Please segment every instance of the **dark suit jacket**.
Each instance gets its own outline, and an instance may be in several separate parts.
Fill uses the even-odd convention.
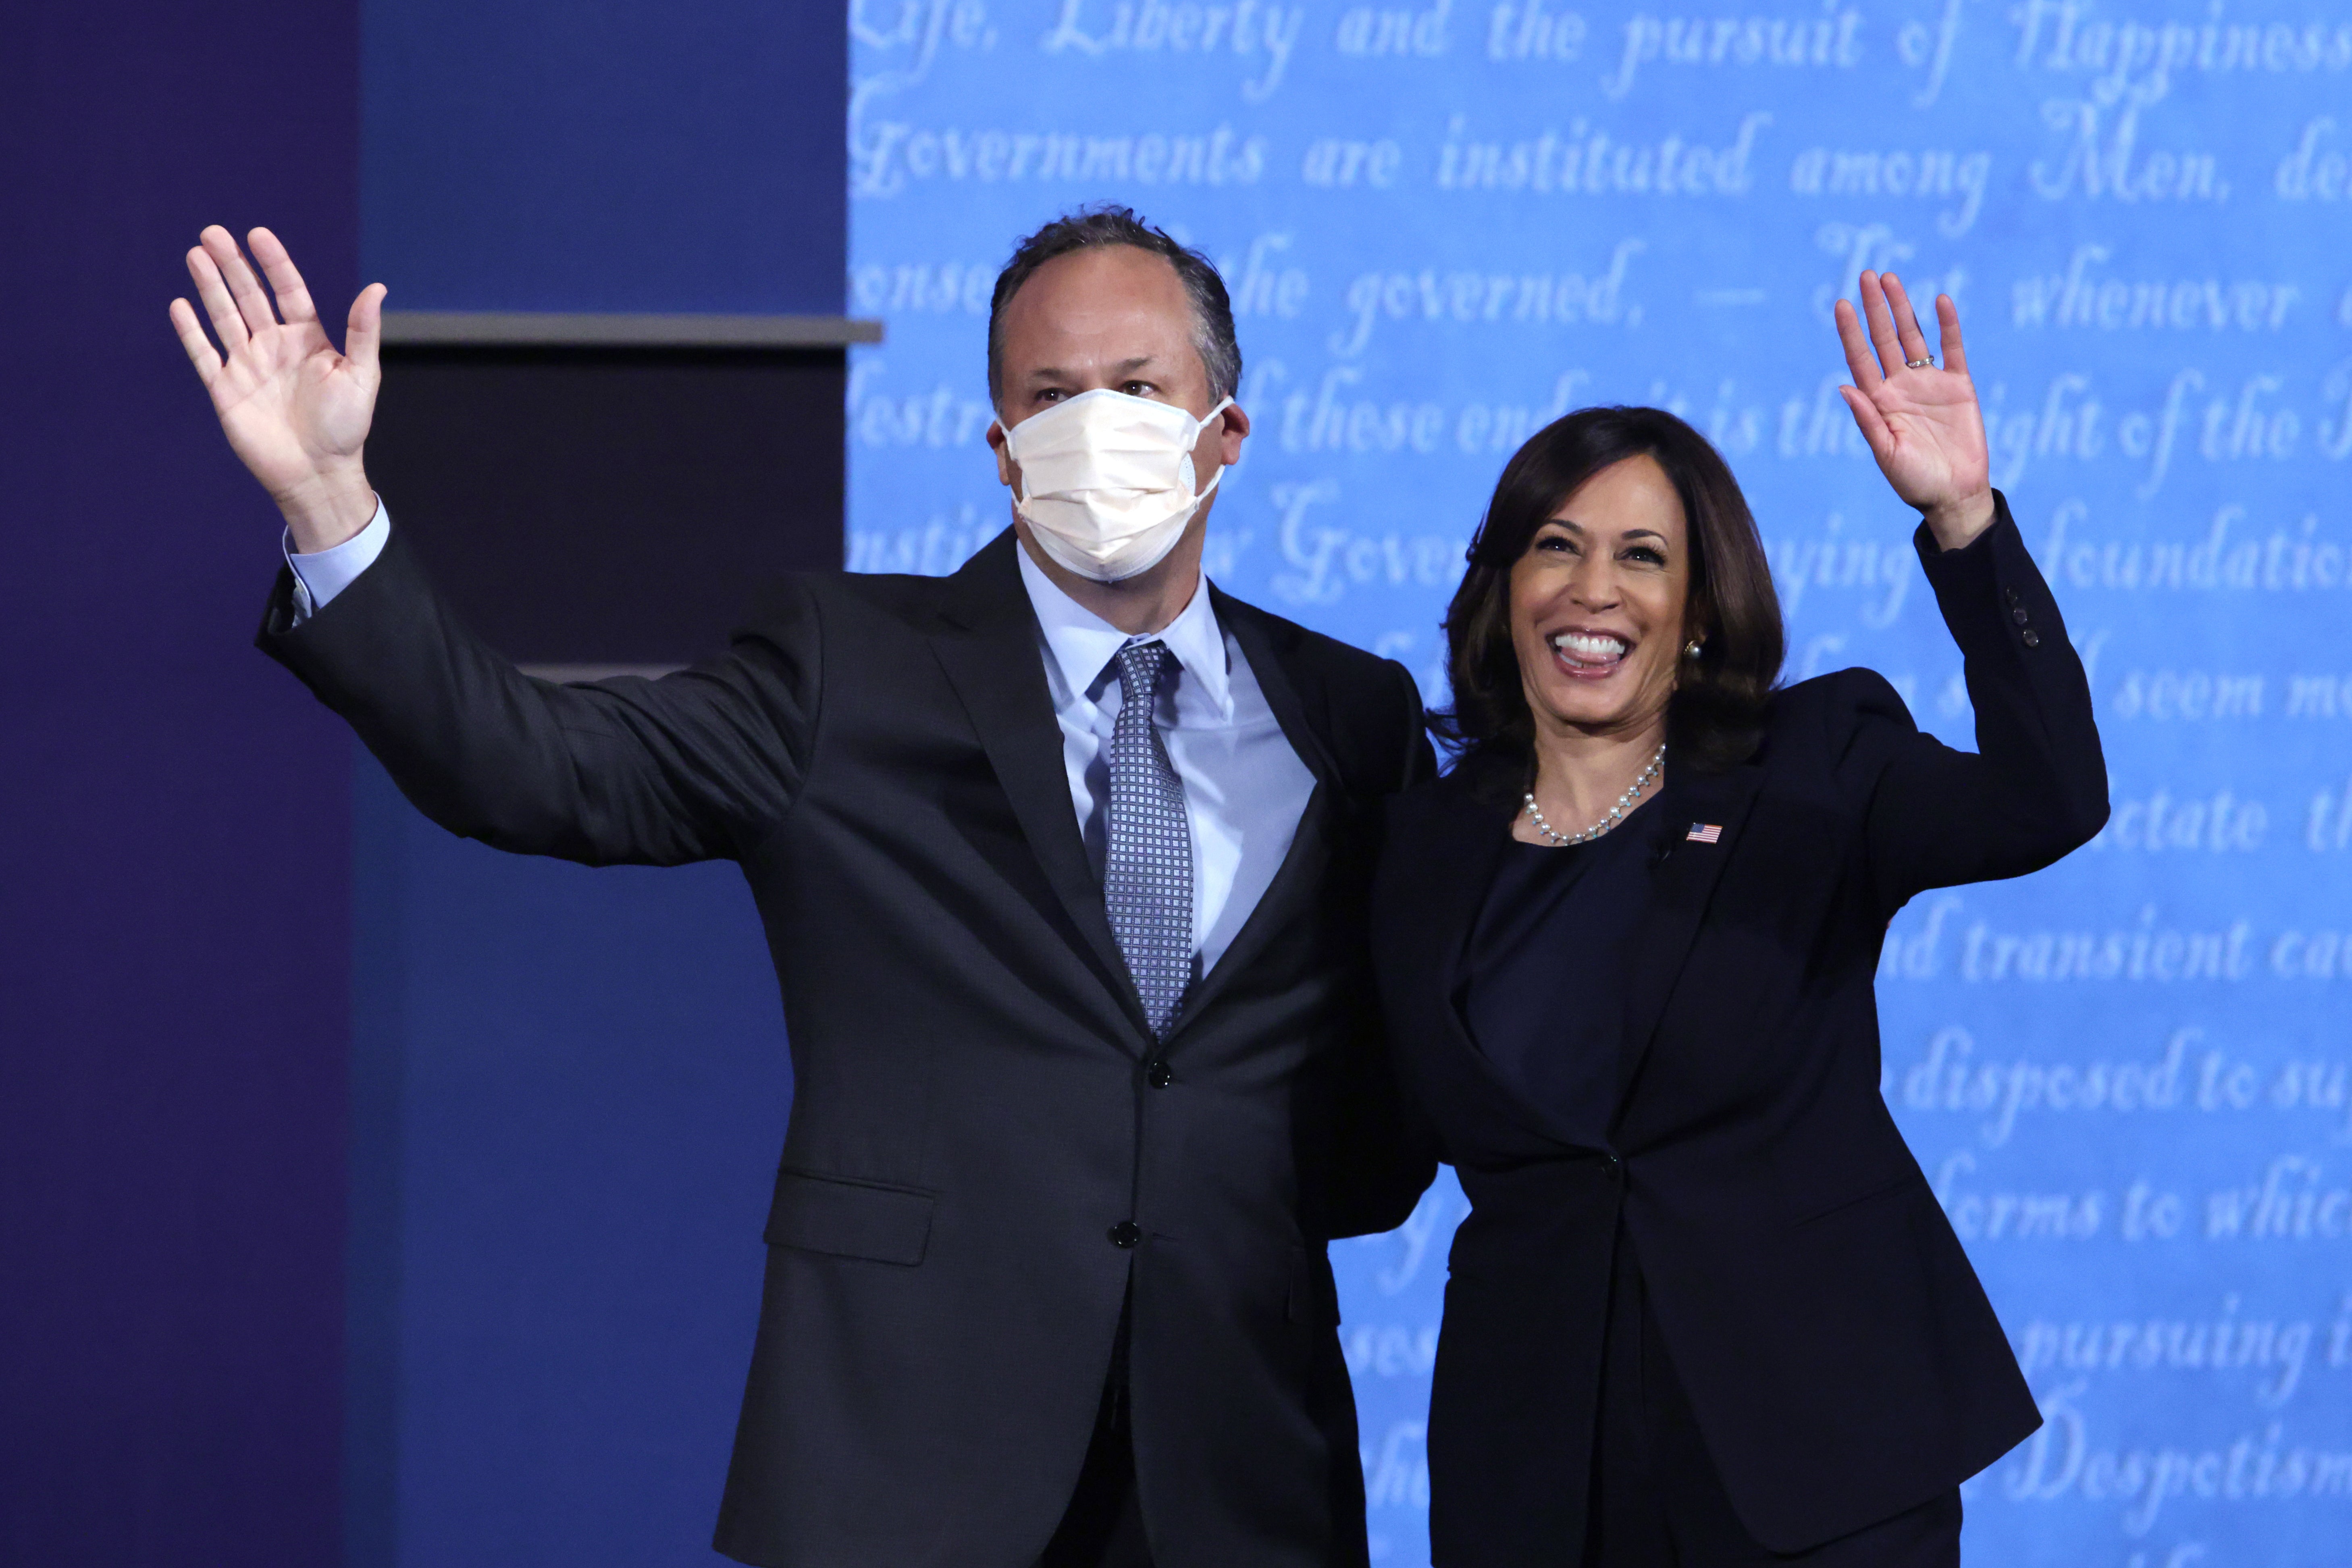
[[[455,624],[398,533],[373,568],[299,627],[282,576],[260,642],[355,728],[417,807],[451,830],[500,847],[598,864],[737,859],[757,898],[781,980],[796,1086],[770,1220],[763,1310],[716,1544],[755,1564],[1031,1565],[1074,1492],[1132,1278],[1131,1415],[1140,1500],[1159,1562],[1172,1568],[1362,1563],[1366,1553],[1357,1440],[1325,1240],[1401,1223],[1434,1167],[1402,1152],[1368,969],[1366,892],[1381,797],[1434,772],[1405,671],[1220,595],[1214,603],[1317,785],[1276,879],[1157,1048],[1112,938],[1073,809],[1036,628],[1007,532],[950,579],[824,574],[790,581],[718,658],[666,679],[561,687],[526,678]],[[1139,1246],[1112,1240],[1132,1219]]]
[[[2105,819],[2105,774],[2084,678],[2053,600],[2002,505],[1990,532],[1946,554],[1919,535],[1928,578],[1964,659],[1980,752],[1966,754],[1921,733],[1885,679],[1854,668],[1776,692],[1761,749],[1747,763],[1710,776],[1672,767],[1661,805],[1675,826],[1627,976],[1626,1082],[1607,1154],[1572,1146],[1538,1107],[1503,1085],[1462,1028],[1454,1002],[1465,946],[1505,845],[1521,783],[1473,763],[1395,801],[1375,895],[1374,942],[1393,1052],[1475,1207],[1454,1239],[1429,1432],[1434,1562],[1476,1568],[1572,1563],[1581,1546],[1612,1241],[1622,1215],[1664,1343],[1730,1498],[1750,1533],[1774,1551],[1800,1551],[1927,1500],[1987,1465],[2039,1425],[2038,1413],[1977,1278],[1882,1100],[1874,975],[1888,919],[1920,889],[2033,871],[2084,842]],[[1719,825],[1719,843],[1687,842],[1685,823]]]

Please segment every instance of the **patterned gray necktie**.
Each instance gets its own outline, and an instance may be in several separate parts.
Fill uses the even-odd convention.
[[[1123,693],[1111,742],[1105,893],[1109,922],[1156,1038],[1165,1037],[1190,983],[1192,965],[1192,839],[1184,789],[1152,720],[1161,676],[1174,659],[1163,643],[1124,646],[1115,658]]]

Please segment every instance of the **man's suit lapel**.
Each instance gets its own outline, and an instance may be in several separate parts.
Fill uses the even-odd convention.
[[[1625,992],[1625,1035],[1622,1089],[1631,1091],[1680,976],[1721,873],[1740,843],[1740,834],[1764,775],[1759,766],[1742,765],[1717,774],[1695,774],[1671,779],[1660,805],[1670,814],[1665,858],[1654,872],[1650,907],[1632,942]],[[1715,842],[1693,841],[1685,836],[1703,826],[1719,829]],[[1622,1094],[1612,1127],[1624,1116],[1625,1096]]]
[[[1328,696],[1318,679],[1294,660],[1296,633],[1247,604],[1234,599],[1210,584],[1211,602],[1221,628],[1233,634],[1292,749],[1324,788],[1338,788],[1341,780],[1324,730],[1328,727]],[[1311,716],[1307,698],[1314,700]]]
[[[973,557],[949,583],[941,608],[946,629],[931,637],[935,654],[964,705],[1024,834],[1099,976],[1129,1025],[1148,1042],[1151,1035],[1141,1005],[1108,925],[1104,900],[1080,837],[1066,767],[1063,736],[1053,710],[1035,619],[1013,558],[1015,538],[1009,529]]]
[[[1333,800],[1343,786],[1325,733],[1325,693],[1290,657],[1287,642],[1261,613],[1210,586],[1220,629],[1232,634],[1288,742],[1317,781],[1281,865],[1240,931],[1215,964],[1190,990],[1169,1035],[1171,1040],[1243,972],[1276,932],[1290,921],[1321,872]],[[1313,692],[1313,719],[1301,686],[1304,681]]]

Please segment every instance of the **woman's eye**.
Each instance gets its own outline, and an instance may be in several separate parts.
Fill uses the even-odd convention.
[[[1650,547],[1636,547],[1626,553],[1628,559],[1648,564],[1660,565],[1664,564],[1664,558],[1661,552]]]

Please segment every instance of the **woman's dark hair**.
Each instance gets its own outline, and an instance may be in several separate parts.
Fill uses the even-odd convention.
[[[1582,409],[1555,421],[1532,436],[1507,462],[1467,552],[1469,565],[1445,615],[1453,705],[1430,714],[1432,728],[1460,759],[1525,768],[1533,754],[1534,728],[1510,630],[1510,583],[1513,568],[1563,502],[1591,478],[1617,462],[1646,454],[1657,462],[1676,491],[1685,521],[1690,567],[1686,634],[1703,641],[1697,658],[1678,657],[1678,683],[1668,710],[1668,745],[1677,762],[1716,772],[1750,757],[1760,739],[1765,706],[1783,659],[1785,631],[1766,554],[1746,500],[1727,464],[1706,438],[1675,415],[1650,407],[1611,406]]]

